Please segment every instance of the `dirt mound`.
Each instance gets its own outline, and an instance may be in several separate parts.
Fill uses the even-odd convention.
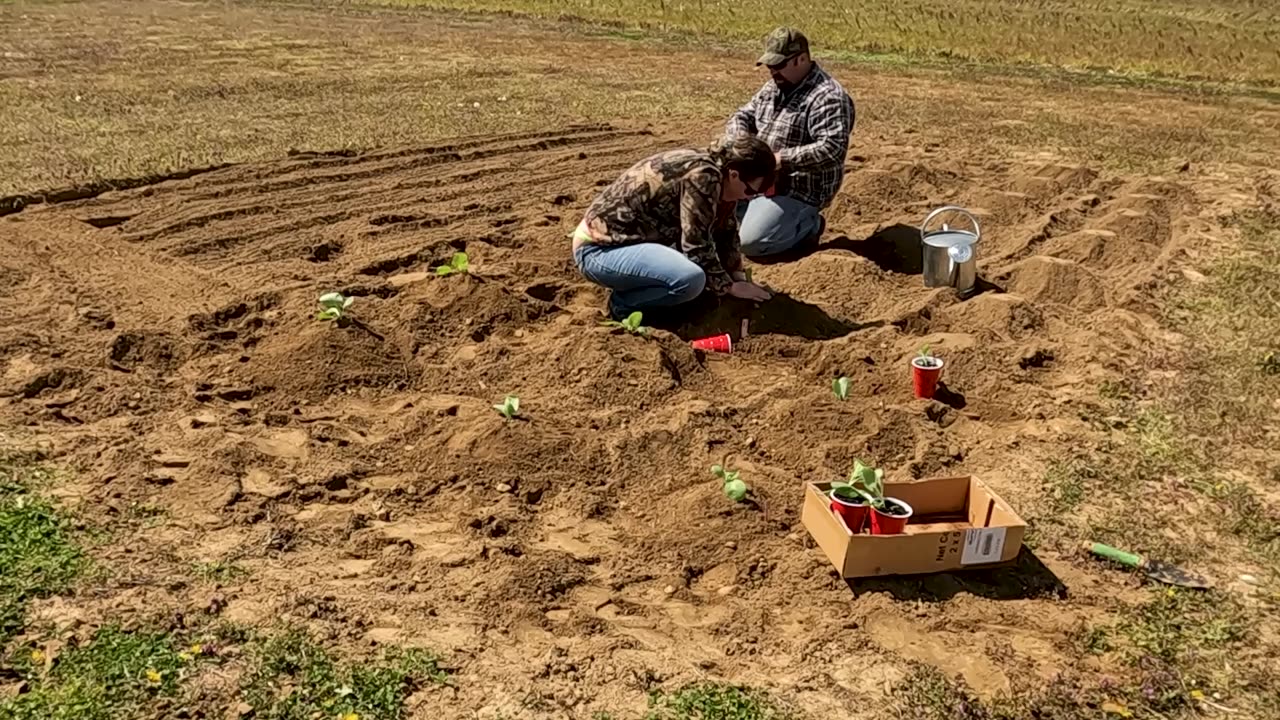
[[[1025,338],[1044,328],[1045,320],[1042,310],[1022,296],[1002,293],[984,293],[966,301],[953,304],[941,309],[930,326],[930,331],[943,331],[966,332],[995,339],[1011,340]]]
[[[1098,276],[1079,264],[1068,260],[1044,256],[1035,256],[1016,264],[1009,272],[1007,276],[997,279],[1009,291],[1017,294],[1036,304],[1048,304],[1067,305],[1083,312],[1087,312],[1106,305],[1107,301],[1104,283]]]

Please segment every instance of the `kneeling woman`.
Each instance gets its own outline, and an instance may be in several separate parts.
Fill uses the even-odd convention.
[[[764,302],[771,296],[762,288],[745,280],[739,243],[735,204],[759,195],[770,184],[775,170],[775,157],[769,146],[757,138],[745,136],[723,141],[709,151],[675,150],[652,156],[628,169],[593,201],[573,236],[573,255],[578,268],[587,279],[612,290],[608,312],[616,320],[634,311],[674,306],[696,299],[705,288],[716,294]]]

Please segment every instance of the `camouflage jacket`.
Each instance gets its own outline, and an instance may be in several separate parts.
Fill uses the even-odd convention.
[[[703,269],[706,277],[706,288],[718,295],[726,294],[733,281],[730,274],[742,271],[743,263],[739,248],[739,235],[734,203],[721,203],[722,176],[720,170],[707,153],[690,150],[673,150],[650,157],[631,167],[597,196],[587,210],[585,221],[595,244],[605,246],[658,243],[677,249]]]

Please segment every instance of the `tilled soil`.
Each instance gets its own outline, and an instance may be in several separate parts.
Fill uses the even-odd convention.
[[[644,339],[599,326],[605,294],[574,273],[567,236],[596,190],[637,158],[684,140],[610,126],[583,126],[365,153],[301,153],[270,164],[237,165],[57,204],[32,205],[0,219],[2,421],[27,426],[77,469],[84,500],[107,513],[154,505],[167,513],[138,551],[193,562],[235,559],[250,575],[225,583],[223,617],[253,623],[295,617],[349,643],[424,643],[448,653],[462,675],[456,690],[436,691],[430,707],[520,716],[556,709],[574,717],[640,707],[653,684],[712,677],[775,687],[811,711],[853,713],[857,698],[901,676],[901,658],[937,664],[988,696],[1073,665],[1057,643],[1112,592],[1056,553],[1026,554],[1017,568],[910,580],[841,582],[798,524],[802,482],[842,477],[856,456],[884,466],[891,480],[975,472],[1029,515],[1039,503],[1041,463],[1056,443],[1090,431],[1076,409],[1105,380],[1152,365],[1153,351],[1177,342],[1150,319],[1144,293],[1243,196],[1173,177],[1118,177],[1044,157],[993,162],[904,145],[871,146],[853,161],[819,251],[788,263],[754,266],[755,277],[779,294],[759,308],[729,303]],[[967,301],[921,283],[918,224],[933,207],[964,205],[982,220],[981,293]],[[924,344],[946,360],[944,403],[913,400],[908,362]],[[334,289],[356,297],[353,313],[373,332],[316,321],[316,296]],[[139,581],[133,601],[158,606],[204,603],[195,586]],[[752,487],[759,502],[734,507],[707,468],[726,459]],[[686,340],[719,329],[735,335],[731,356],[695,354]],[[472,275],[437,277],[432,270],[460,250],[470,254]],[[522,418],[507,422],[490,407],[509,393],[520,396]],[[848,401],[832,397],[831,378],[852,378]]]

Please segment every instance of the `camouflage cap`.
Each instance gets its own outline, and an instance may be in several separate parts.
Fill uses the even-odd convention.
[[[798,30],[786,26],[776,28],[766,36],[765,41],[764,53],[757,61],[757,66],[764,65],[769,66],[778,65],[800,54],[809,52],[809,44],[805,35]]]

